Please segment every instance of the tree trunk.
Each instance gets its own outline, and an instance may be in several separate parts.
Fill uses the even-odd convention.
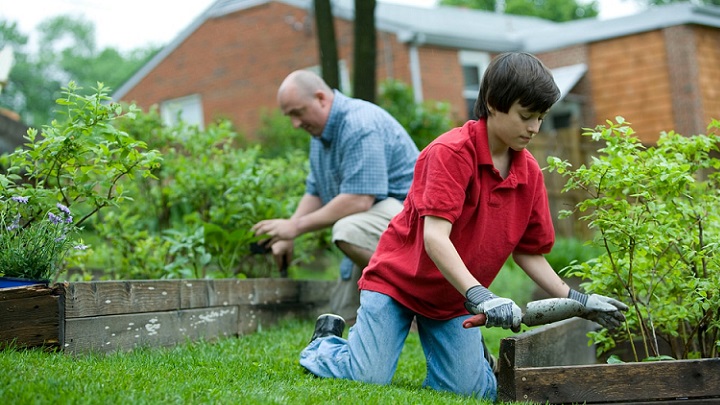
[[[334,26],[334,22],[330,0],[314,0],[314,7],[321,69],[321,74],[326,83],[332,88],[339,89],[340,85],[338,67],[338,56]]]
[[[363,99],[374,103],[376,90],[376,45],[375,14],[376,0],[355,0],[355,13],[354,32],[355,40],[354,49],[353,90],[353,97]]]

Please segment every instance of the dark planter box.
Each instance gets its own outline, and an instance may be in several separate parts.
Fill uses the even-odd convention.
[[[614,364],[596,364],[595,359],[595,349],[589,345],[586,333],[594,327],[594,323],[578,318],[545,326],[501,340],[498,385],[499,399],[505,401],[521,401],[556,404],[587,403],[680,404],[720,403],[720,358],[692,360],[684,360]]]
[[[0,348],[12,345],[19,347],[33,347],[37,346],[56,347],[60,345],[60,340],[62,324],[61,319],[61,290],[57,287],[51,288],[44,284],[35,283],[28,285],[20,285],[16,282],[14,286],[0,288]]]

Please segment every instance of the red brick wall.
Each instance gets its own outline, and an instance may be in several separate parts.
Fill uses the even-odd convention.
[[[201,94],[206,124],[218,119],[230,119],[238,130],[251,137],[260,123],[261,112],[276,109],[276,90],[283,78],[291,71],[319,64],[314,20],[306,11],[279,3],[272,2],[206,21],[133,88],[123,97],[123,101],[133,101],[146,110],[151,106],[172,99],[195,94]],[[456,51],[437,48],[420,50],[421,67],[425,99],[450,101],[454,112],[464,112],[461,88],[462,76]],[[398,42],[394,34],[378,32],[377,61],[377,83],[389,77],[411,84],[408,46]],[[352,71],[353,55],[353,24],[337,18],[335,24],[339,58],[346,61],[348,68]]]
[[[594,43],[589,46],[589,75],[593,92],[591,101],[594,105],[597,120],[602,123],[607,119],[613,120],[618,115],[622,116],[630,123],[640,139],[644,142],[655,142],[661,131],[674,129],[673,112],[668,70],[668,60],[662,31],[651,32]]]
[[[716,29],[701,27],[694,27],[694,31],[696,35],[697,53],[702,104],[702,116],[704,127],[700,133],[705,133],[707,125],[714,119],[720,120],[720,30]]]
[[[424,100],[444,101],[450,103],[452,116],[455,121],[462,122],[468,119],[463,96],[464,79],[459,60],[458,51],[454,49],[426,46],[419,49],[420,70],[422,79],[423,95]]]
[[[197,93],[201,94],[206,123],[219,118],[230,118],[240,131],[252,131],[259,123],[260,111],[265,108],[275,108],[277,87],[285,76],[292,70],[318,64],[314,27],[309,26],[306,12],[273,2],[207,21],[194,32],[122,99],[136,102],[144,109],[162,101]]]

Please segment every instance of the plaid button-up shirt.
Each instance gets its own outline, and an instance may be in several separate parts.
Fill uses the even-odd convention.
[[[377,202],[389,197],[404,201],[412,181],[414,166],[419,152],[415,144],[405,130],[391,115],[381,108],[373,104],[362,100],[350,98],[335,90],[335,96],[329,117],[321,137],[311,139],[310,154],[310,172],[306,181],[306,193],[318,196],[324,205],[340,194],[359,194],[374,195]],[[341,267],[343,275],[353,266],[346,257]]]

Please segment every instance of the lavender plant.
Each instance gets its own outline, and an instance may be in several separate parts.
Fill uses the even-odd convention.
[[[72,237],[77,232],[70,209],[58,202],[55,212],[49,211],[41,218],[35,218],[34,211],[28,197],[14,196],[6,201],[2,201],[3,208],[0,212],[0,276],[22,278],[47,281],[51,280],[55,281],[63,267],[64,261],[68,254],[75,250],[85,250],[87,246],[74,241]]]

